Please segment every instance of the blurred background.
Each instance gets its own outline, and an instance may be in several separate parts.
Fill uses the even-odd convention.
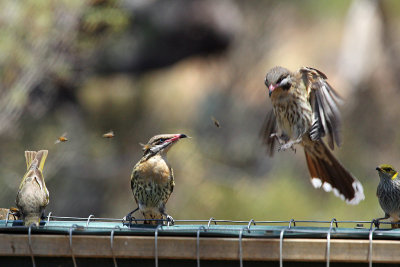
[[[379,179],[374,167],[381,163],[389,163],[400,168],[400,36],[400,2],[395,0],[379,1],[328,1],[310,0],[304,1],[120,0],[32,0],[20,1],[0,1],[0,207],[14,206],[17,189],[26,169],[24,150],[49,149],[49,154],[44,171],[51,202],[45,211],[60,216],[88,216],[121,218],[136,207],[130,188],[131,169],[142,156],[141,144],[154,135],[162,133],[185,133],[193,138],[180,141],[169,153],[169,161],[174,168],[176,187],[167,205],[167,212],[177,219],[221,219],[262,220],[315,219],[321,220],[372,219],[382,215],[375,193]],[[302,149],[277,153],[273,158],[268,157],[260,139],[260,132],[266,113],[271,107],[264,84],[265,73],[276,64],[295,71],[303,65],[319,69],[327,75],[330,83],[346,101],[341,108],[343,116],[343,146],[334,152],[343,164],[363,183],[366,199],[357,206],[349,206],[331,193],[314,189],[310,183]],[[55,140],[65,133],[69,141],[55,144]],[[109,140],[101,137],[111,129],[116,136]],[[212,116],[219,121],[219,128],[213,123]]]

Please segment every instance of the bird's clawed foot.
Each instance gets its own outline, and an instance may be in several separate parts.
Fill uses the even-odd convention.
[[[136,225],[137,223],[137,221],[135,217],[134,217],[130,214],[126,215],[123,219],[123,222],[128,222],[130,226],[130,223],[131,225],[134,220]]]
[[[288,136],[284,135],[279,135],[276,133],[274,133],[270,135],[270,138],[276,138],[278,142],[281,145],[278,147],[278,151],[284,151],[290,148],[292,150],[296,153],[296,149],[293,146],[301,142],[302,140],[301,138],[294,140],[290,140]]]
[[[298,143],[299,142],[292,141],[290,141],[278,147],[278,151],[281,152],[279,151],[284,151],[290,148],[293,152],[294,151],[295,154],[296,152],[296,148],[294,148],[294,145]]]
[[[384,217],[373,219],[372,223],[373,223],[375,227],[379,229],[380,223],[381,220],[385,220],[390,218],[391,217],[387,214],[385,214],[385,217]],[[392,223],[392,229],[394,225]]]
[[[377,219],[373,219],[373,222],[372,222],[377,229],[379,229],[380,224],[380,220],[383,218],[379,218]]]
[[[131,215],[138,210],[138,208],[134,210],[129,213],[124,217],[123,217],[122,221],[123,219],[123,223],[126,222],[130,223],[128,224],[131,225],[133,220],[135,221],[135,224],[137,224],[137,222],[136,218]]]
[[[270,136],[270,138],[275,138],[278,142],[281,146],[282,145],[288,142],[289,141],[289,137],[283,134],[279,135],[278,133],[272,133]]]
[[[174,225],[175,221],[174,221],[173,217],[167,214],[163,214],[166,216],[167,224],[168,225]]]

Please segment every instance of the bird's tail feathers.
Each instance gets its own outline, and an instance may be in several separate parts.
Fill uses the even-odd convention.
[[[32,163],[36,157],[37,152],[35,151],[25,151],[25,156],[26,160],[27,170],[29,170]]]
[[[24,224],[24,226],[30,226],[32,224],[36,224],[34,225],[39,226],[40,220],[40,214],[31,213],[33,214],[29,214],[25,216],[24,216],[23,220]]]
[[[162,224],[162,222],[161,220],[165,219],[163,215],[162,214],[157,212],[148,211],[143,213],[144,219],[145,219],[144,224],[149,224],[153,225]],[[156,221],[159,220],[161,221]]]
[[[41,150],[37,152],[36,159],[38,160],[39,164],[38,168],[42,173],[43,171],[44,165],[47,158],[48,152],[48,150]]]
[[[333,191],[334,195],[344,200],[349,204],[356,205],[365,198],[362,185],[350,172],[346,170],[325,145],[322,140],[314,141],[312,145],[305,145],[304,149],[307,163],[311,178],[312,185],[316,188],[322,188],[327,192]]]
[[[25,151],[25,155],[27,167],[27,170],[29,170],[33,162],[34,164],[36,158],[36,161],[37,159],[38,168],[42,173],[43,169],[48,153],[48,150],[41,150],[37,152],[35,151]]]

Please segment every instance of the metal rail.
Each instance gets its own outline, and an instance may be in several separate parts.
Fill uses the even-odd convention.
[[[55,234],[59,232],[68,233],[71,256],[74,266],[77,266],[73,246],[73,234],[88,234],[98,231],[109,234],[112,254],[114,236],[133,233],[142,233],[146,235],[154,235],[154,250],[155,266],[158,266],[158,236],[167,234],[171,235],[179,233],[181,235],[196,236],[196,250],[197,266],[200,266],[200,235],[220,235],[238,238],[240,266],[243,266],[243,249],[242,242],[243,238],[256,237],[279,238],[279,264],[283,267],[283,249],[284,237],[313,237],[326,238],[326,266],[329,267],[330,259],[331,238],[347,238],[352,237],[361,238],[369,240],[368,256],[369,266],[372,266],[372,254],[373,238],[400,238],[400,230],[380,229],[378,225],[394,225],[389,222],[382,222],[378,223],[374,220],[369,221],[363,220],[345,220],[341,221],[334,218],[330,220],[294,220],[296,219],[274,221],[270,220],[230,220],[213,218],[201,220],[176,220],[173,226],[166,220],[154,220],[158,225],[142,225],[143,219],[136,219],[134,223],[117,218],[98,218],[93,215],[86,217],[76,217],[54,216],[51,211],[37,228],[32,225],[28,227],[23,226],[22,221],[7,220],[0,220],[0,232],[4,233],[25,231],[28,235],[28,243],[33,267],[36,265],[32,246],[32,235],[45,232]],[[117,258],[113,255],[113,264],[117,267]]]

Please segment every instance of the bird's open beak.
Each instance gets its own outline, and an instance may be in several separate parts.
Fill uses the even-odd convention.
[[[161,144],[157,145],[154,146],[150,148],[150,151],[154,153],[154,154],[157,153],[162,150],[166,148],[180,139],[185,138],[191,138],[184,134],[177,134],[173,136],[173,137],[166,140]]]
[[[164,142],[174,143],[172,142],[178,141],[178,140],[183,138],[187,138],[188,136],[184,134],[176,134],[175,136],[171,138]]]
[[[275,85],[272,84],[268,87],[269,91],[269,97],[271,97],[272,92],[279,86]]]
[[[378,167],[376,167],[376,170],[380,172],[382,171],[382,169]]]

